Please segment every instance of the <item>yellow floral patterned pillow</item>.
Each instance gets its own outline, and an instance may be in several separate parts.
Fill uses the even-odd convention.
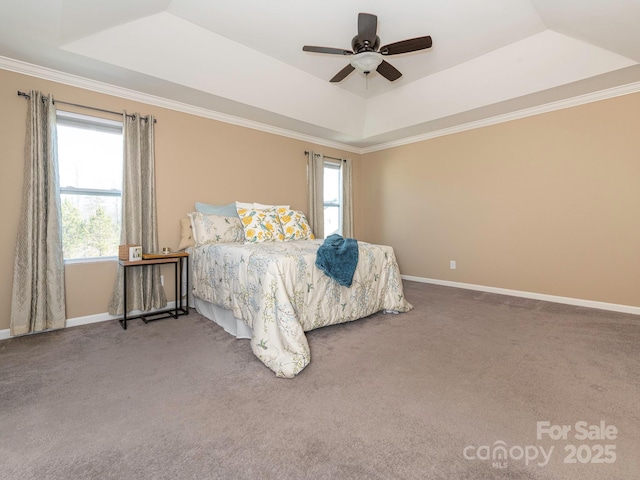
[[[283,232],[285,241],[296,240],[313,240],[315,237],[311,229],[303,212],[284,208],[278,208],[277,213]]]
[[[238,208],[237,211],[244,229],[245,243],[256,243],[268,241],[282,241],[284,237],[277,213],[274,208],[266,209],[244,208]]]

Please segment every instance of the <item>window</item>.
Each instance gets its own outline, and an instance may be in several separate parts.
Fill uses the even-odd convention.
[[[332,234],[342,234],[341,214],[342,204],[342,175],[340,163],[325,161],[324,166],[323,184],[324,190],[323,194],[324,204],[324,228],[325,238]]]
[[[117,257],[120,237],[123,158],[123,140],[122,123],[89,116],[58,111],[57,116],[58,153],[63,233],[64,260]]]

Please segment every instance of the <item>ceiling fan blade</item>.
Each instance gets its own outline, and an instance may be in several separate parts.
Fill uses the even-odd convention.
[[[331,79],[330,82],[334,83],[342,81],[345,78],[355,69],[351,64],[348,64]]]
[[[411,52],[426,49],[432,47],[432,40],[430,36],[424,36],[397,42],[386,45],[380,48],[379,51],[382,55],[393,55]]]
[[[343,49],[327,47],[315,46],[307,46],[303,46],[303,51],[318,53],[328,54],[347,55],[352,55],[353,53],[352,51]]]
[[[376,71],[384,77],[390,81],[394,81],[400,78],[402,75],[398,70],[389,63],[387,61],[383,60],[381,64],[377,67]]]
[[[358,18],[358,39],[360,44],[364,45],[367,41],[371,47],[375,44],[377,35],[377,16],[372,14],[364,13],[359,13]]]

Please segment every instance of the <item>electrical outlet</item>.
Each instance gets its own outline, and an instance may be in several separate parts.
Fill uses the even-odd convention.
[[[450,269],[455,270],[456,268],[456,262],[455,260],[451,260],[450,263]]]
[[[161,286],[164,286],[164,275],[160,275]]]

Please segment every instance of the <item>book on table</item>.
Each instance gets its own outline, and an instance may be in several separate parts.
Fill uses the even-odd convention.
[[[142,254],[142,258],[146,260],[151,259],[165,258],[169,258],[179,256],[183,256],[185,252],[150,252],[148,253],[144,253]]]

